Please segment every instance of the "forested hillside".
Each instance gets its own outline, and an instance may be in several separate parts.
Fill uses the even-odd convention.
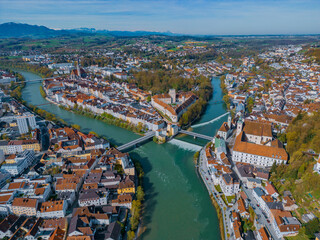
[[[319,62],[320,64],[320,48],[315,48],[308,50],[306,53],[306,55],[309,57],[314,57],[318,64]]]
[[[290,156],[290,159],[287,165],[273,166],[272,171],[271,180],[279,191],[281,193],[286,190],[290,190],[299,207],[295,214],[301,219],[302,214],[311,212],[320,218],[319,210],[320,208],[320,175],[312,171],[318,157],[311,154],[313,152],[320,153],[320,113],[315,111],[312,115],[303,114],[299,114],[288,128],[286,133],[281,136],[280,140],[287,143],[286,148]],[[311,223],[305,225],[300,234],[301,235],[306,237],[301,239],[309,239],[314,231],[320,231],[318,220],[316,222],[310,231],[309,226]]]

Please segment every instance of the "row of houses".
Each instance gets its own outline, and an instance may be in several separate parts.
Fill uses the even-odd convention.
[[[83,82],[68,81],[64,82],[58,81],[48,81],[44,86],[49,96],[51,96],[52,100],[60,104],[73,108],[75,107],[85,109],[95,114],[100,115],[105,113],[111,115],[116,118],[126,121],[134,125],[141,125],[151,130],[157,130],[164,126],[160,116],[149,104],[146,100],[146,98],[151,95],[135,87],[131,87],[130,84],[120,84],[98,85],[87,81]]]

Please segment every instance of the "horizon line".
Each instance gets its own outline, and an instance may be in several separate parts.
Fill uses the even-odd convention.
[[[94,27],[86,27],[64,28],[53,28],[43,25],[33,24],[18,22],[11,21],[9,22],[0,22],[0,24],[14,23],[17,24],[23,24],[32,26],[45,27],[52,30],[57,31],[70,31],[72,30],[80,32],[86,32],[90,33],[89,32],[81,29],[94,29],[94,32],[90,32],[93,33],[98,33],[102,31],[109,32],[128,32],[132,33],[143,32],[150,33],[154,33],[156,34],[151,34],[148,36],[157,35],[165,35],[172,34],[172,36],[179,37],[216,37],[253,37],[258,36],[256,37],[271,36],[316,36],[320,35],[320,31],[319,33],[282,33],[276,34],[278,33],[254,34],[202,34],[182,33],[178,33],[170,31],[163,31],[163,32],[155,30],[115,30],[101,29],[97,29]],[[134,36],[132,37],[136,37],[138,36]]]

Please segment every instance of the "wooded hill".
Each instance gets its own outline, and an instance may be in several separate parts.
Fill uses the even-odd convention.
[[[271,180],[280,193],[286,190],[290,190],[299,207],[295,213],[301,220],[301,215],[307,213],[311,212],[318,217],[320,217],[319,211],[320,207],[319,201],[320,197],[320,175],[312,171],[318,157],[316,156],[312,156],[311,152],[320,153],[320,112],[315,112],[309,115],[307,113],[299,114],[289,126],[285,134],[281,135],[279,139],[283,142],[287,144],[286,149],[290,156],[289,161],[287,165],[273,166],[272,169]],[[318,224],[316,229],[320,229]],[[307,229],[307,226],[301,230]]]

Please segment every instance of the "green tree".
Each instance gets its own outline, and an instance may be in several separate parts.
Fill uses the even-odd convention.
[[[137,200],[141,201],[142,202],[144,200],[145,194],[143,190],[142,186],[138,186],[136,194],[137,198]]]
[[[133,200],[132,203],[131,213],[130,222],[131,226],[131,230],[134,231],[136,230],[139,224],[139,222],[141,215],[141,201],[137,200]]]
[[[100,137],[99,136],[96,132],[92,131],[90,131],[89,134],[95,135],[96,137]]]
[[[251,113],[254,106],[254,99],[251,97],[250,96],[247,100],[247,103],[246,103],[248,111],[250,112],[248,113]]]
[[[136,239],[135,238],[135,232],[131,230],[130,229],[127,233],[127,239],[130,240]]]
[[[305,226],[305,232],[310,238],[314,237],[314,233],[319,232],[320,228],[319,224],[319,220],[316,218],[308,222]]]
[[[76,124],[72,124],[71,127],[77,130],[80,130],[81,128],[81,126]]]

